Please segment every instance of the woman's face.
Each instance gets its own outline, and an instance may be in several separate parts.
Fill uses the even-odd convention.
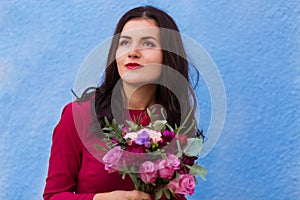
[[[124,83],[133,85],[137,84],[150,83],[158,79],[160,75],[162,68],[163,53],[161,49],[159,28],[157,26],[154,20],[148,19],[139,18],[137,19],[132,19],[127,22],[123,28],[122,32],[121,32],[117,51],[116,52],[116,60],[119,74],[122,79]]]

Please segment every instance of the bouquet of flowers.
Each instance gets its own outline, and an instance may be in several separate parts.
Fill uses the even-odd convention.
[[[147,115],[141,116],[133,121],[126,121],[127,125],[117,123],[114,118],[111,123],[105,118],[106,125],[103,129],[105,136],[105,141],[108,148],[106,153],[103,158],[105,169],[111,172],[118,171],[124,176],[129,175],[135,186],[135,189],[155,195],[155,199],[161,199],[164,193],[165,198],[170,199],[171,195],[175,197],[178,195],[193,194],[196,183],[196,175],[200,176],[205,181],[206,169],[198,165],[195,161],[202,148],[202,139],[198,137],[187,138],[187,133],[195,126],[194,120],[189,127],[185,127],[188,119],[191,114],[191,110],[186,119],[181,126],[170,127],[162,111],[162,119],[158,119],[155,109],[147,109]],[[101,147],[95,146],[101,149]]]

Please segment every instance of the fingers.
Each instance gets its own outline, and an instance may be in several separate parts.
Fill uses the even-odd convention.
[[[131,199],[138,200],[151,200],[151,196],[148,194],[140,191],[134,190],[132,192],[133,197],[132,195],[133,198]]]

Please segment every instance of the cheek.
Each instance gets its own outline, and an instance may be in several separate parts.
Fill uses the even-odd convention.
[[[157,49],[153,51],[149,54],[151,57],[155,64],[156,63],[162,63],[163,59],[163,53],[161,49]]]
[[[117,57],[116,55],[116,62],[119,74],[121,77],[124,73],[123,70],[124,70],[123,66],[122,68],[124,60],[122,57]]]
[[[147,65],[147,66],[144,70],[144,74],[146,75],[146,79],[157,80],[159,77],[160,79],[160,77],[162,70],[162,65],[160,64],[149,64],[151,65]]]
[[[160,63],[164,62],[163,61],[163,53],[161,49],[159,53]]]
[[[162,70],[162,64],[157,64],[153,66],[152,70],[154,73],[154,74],[158,75],[157,76],[161,74]]]
[[[118,48],[116,52],[115,57],[117,60],[121,58],[123,56],[121,55],[125,55],[124,54],[121,48]]]
[[[119,66],[121,63],[123,59],[121,58],[123,57],[119,55],[121,54],[117,51],[115,56],[117,65]]]

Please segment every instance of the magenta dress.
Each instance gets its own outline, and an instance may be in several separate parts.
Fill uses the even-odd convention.
[[[109,173],[105,170],[104,165],[101,161],[104,152],[95,148],[95,144],[104,145],[102,139],[89,131],[90,125],[92,121],[91,114],[91,101],[81,102],[82,103],[74,102],[66,105],[62,112],[61,118],[54,130],[50,157],[49,162],[48,175],[46,179],[46,183],[43,195],[44,200],[92,200],[96,193],[110,192],[116,190],[134,190],[134,185],[128,176],[123,180],[118,172]],[[137,115],[144,111],[131,110],[130,115]],[[183,195],[177,199],[186,199]]]

